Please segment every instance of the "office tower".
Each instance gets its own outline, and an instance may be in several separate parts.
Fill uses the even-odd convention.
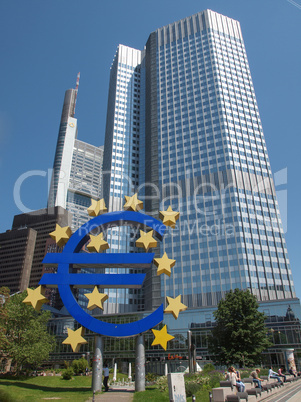
[[[60,206],[64,208],[66,207],[67,192],[70,178],[70,174],[74,143],[77,136],[77,121],[74,117],[77,93],[77,89],[68,89],[65,93],[64,101],[60,124],[56,150],[54,160],[52,176],[48,200],[48,207]]]
[[[71,221],[72,217],[70,213],[61,207],[54,207],[50,214],[47,208],[27,213],[16,215],[14,218],[11,231],[8,235],[11,233],[12,239],[18,239],[19,235],[18,232],[26,234],[27,231],[31,236],[30,242],[28,241],[30,249],[30,260],[28,263],[27,269],[30,277],[29,282],[25,287],[37,287],[42,275],[43,269],[42,261],[43,261],[45,255],[46,243],[49,238],[49,233],[54,231],[57,223],[62,227],[71,225]],[[15,261],[16,255],[12,253],[11,248],[6,251],[11,254],[10,259],[15,262],[15,271],[22,263],[21,259],[19,262]],[[15,279],[17,283],[20,280],[17,273]],[[22,290],[22,286],[17,290]]]
[[[97,147],[81,141],[77,140],[77,119],[74,118],[76,101],[78,89],[79,75],[78,76],[76,89],[70,89],[66,91],[64,101],[55,155],[48,200],[48,209],[56,206],[60,206],[73,213],[73,218],[71,227],[73,232],[79,228],[79,227],[90,219],[86,209],[91,205],[91,198],[99,199],[102,195],[102,171],[103,147]]]
[[[103,181],[104,197],[109,211],[119,211],[123,209],[124,195],[130,195],[138,185],[139,173],[139,155],[140,121],[140,79],[141,51],[119,45],[111,67],[107,115],[103,172]],[[121,313],[140,310],[144,308],[141,292],[136,289],[106,289],[110,301],[105,306],[105,313]],[[134,252],[134,240],[131,230],[126,227],[112,229],[107,231],[107,238],[110,248],[107,252]],[[111,273],[120,273],[125,271],[115,268]]]
[[[9,288],[11,293],[12,294],[17,292],[26,290],[29,285],[32,264],[37,234],[36,230],[29,228],[22,228],[18,230],[8,230],[5,232],[0,234],[0,284]]]
[[[107,201],[109,210],[114,211],[122,210],[124,199],[124,195],[128,195],[138,186],[139,172],[139,155],[141,155],[141,150],[139,150],[140,128],[140,85],[141,77],[140,73],[141,57],[141,51],[121,45],[119,45],[112,64],[110,74],[110,80],[107,115],[105,142],[104,170],[104,196]]]
[[[103,152],[103,146],[97,147],[76,139],[74,143],[68,190],[67,191],[66,209],[73,214],[72,225],[72,230],[74,231],[90,219],[86,209],[91,205],[91,198],[100,199],[102,196],[102,174]]]
[[[248,289],[262,302],[268,302],[266,310],[271,317],[276,311],[284,317],[289,301],[299,310],[299,302],[296,298],[273,179],[248,62],[239,22],[211,11],[207,10],[161,28],[150,34],[144,50],[140,52],[120,45],[111,68],[103,171],[112,170],[104,181],[104,194],[110,210],[122,209],[124,196],[132,194],[138,184],[142,185],[139,194],[144,201],[146,212],[158,216],[158,211],[166,210],[170,206],[181,214],[177,227],[166,236],[160,247],[162,256],[164,251],[177,262],[171,276],[161,275],[158,286],[161,286],[161,303],[168,296],[174,297],[181,294],[183,303],[192,309],[200,308],[198,321],[212,321],[212,310],[230,289]],[[115,246],[124,252],[126,239],[116,232]],[[157,307],[157,300],[148,299],[148,308]],[[183,314],[191,323],[193,309]],[[151,282],[159,281],[155,275],[151,275]]]

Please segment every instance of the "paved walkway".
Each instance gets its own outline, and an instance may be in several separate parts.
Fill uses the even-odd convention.
[[[284,387],[281,392],[279,392],[264,399],[264,402],[300,402],[301,400],[301,384],[299,384],[299,380],[297,383],[292,383],[287,386],[289,387]]]
[[[134,390],[120,389],[122,388],[116,389],[118,388],[112,388],[107,392],[102,393],[104,394],[95,395],[95,397],[94,401],[97,402],[133,402]],[[93,398],[91,398],[86,402],[92,402]]]

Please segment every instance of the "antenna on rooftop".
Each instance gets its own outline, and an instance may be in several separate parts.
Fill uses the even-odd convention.
[[[76,85],[75,90],[75,94],[74,105],[72,117],[74,117],[75,113],[76,102],[77,98],[79,83],[80,75],[80,71],[77,75]]]

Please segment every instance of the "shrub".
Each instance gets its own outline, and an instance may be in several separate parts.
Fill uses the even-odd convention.
[[[213,365],[214,364],[209,363],[205,364],[203,368],[203,372],[207,373],[211,371],[215,370],[215,366]]]
[[[145,376],[145,380],[148,382],[155,382],[157,380],[158,376],[157,374],[153,373],[147,373]]]
[[[88,367],[88,361],[86,359],[82,358],[81,358],[77,360],[73,360],[72,364],[72,368],[74,372],[74,374],[78,375],[85,372],[86,367]]]
[[[156,383],[160,391],[163,392],[168,389],[168,385],[167,378],[166,376],[161,376],[157,378]]]
[[[65,380],[71,380],[73,375],[74,375],[73,369],[72,368],[68,368],[64,370],[62,374],[62,378]]]
[[[261,369],[260,376],[264,375],[262,376],[268,376],[269,369]]]
[[[224,380],[224,374],[220,371],[218,371],[214,370],[209,373],[209,386],[212,388],[219,387],[220,385],[220,381]]]
[[[185,384],[186,397],[187,395],[188,397],[196,394],[202,387],[200,384],[193,382],[189,382]]]

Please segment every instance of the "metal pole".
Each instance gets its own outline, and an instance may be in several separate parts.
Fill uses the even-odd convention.
[[[189,367],[189,372],[190,374],[194,372],[193,356],[191,346],[192,346],[191,339],[191,335],[192,335],[190,330],[188,330],[187,333],[188,349]]]
[[[145,335],[141,334],[137,336],[136,341],[136,356],[135,383],[135,390],[136,392],[145,391],[145,353],[144,336]]]
[[[93,361],[92,380],[92,388],[93,392],[101,391],[102,389],[102,382],[103,360],[103,340],[102,336],[96,335],[95,338],[95,344]]]

